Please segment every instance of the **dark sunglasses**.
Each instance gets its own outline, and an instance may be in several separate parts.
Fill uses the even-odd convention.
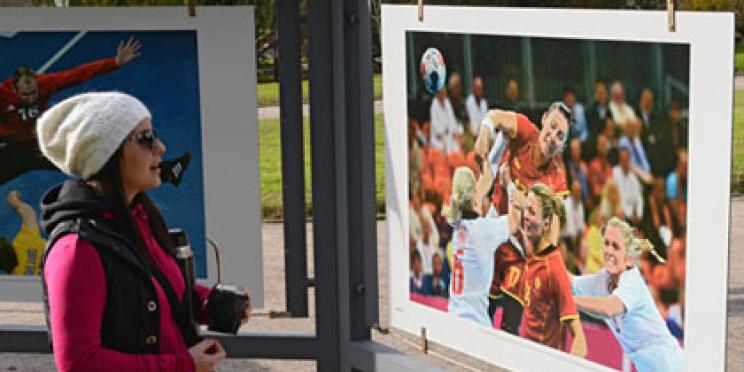
[[[151,151],[155,150],[157,148],[159,141],[159,137],[156,132],[154,128],[149,128],[133,134],[126,140],[132,140],[147,149]]]

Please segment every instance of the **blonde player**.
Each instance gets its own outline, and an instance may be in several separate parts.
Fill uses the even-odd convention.
[[[636,265],[637,259],[644,250],[648,250],[660,261],[664,262],[656,253],[648,240],[635,238],[631,227],[625,222],[613,216],[604,227],[604,268],[595,274],[574,277],[572,281],[574,300],[579,310],[604,320],[623,349],[633,362],[638,372],[655,371],[683,371],[683,358],[680,346],[667,328],[659,313],[649,290]]]
[[[452,192],[449,205],[442,212],[453,227],[452,245],[453,249],[453,264],[448,311],[459,317],[472,320],[479,324],[490,328],[492,324],[488,314],[488,302],[487,297],[493,275],[494,261],[494,251],[513,234],[517,232],[520,225],[521,215],[519,209],[523,204],[523,196],[516,191],[514,184],[509,187],[511,197],[510,199],[509,214],[498,217],[485,217],[489,204],[487,193],[493,182],[493,177],[489,166],[485,166],[483,174],[477,182],[471,169],[467,167],[460,167],[455,170],[452,183]]]

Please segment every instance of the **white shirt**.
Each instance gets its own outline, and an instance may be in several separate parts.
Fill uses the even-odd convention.
[[[629,120],[636,117],[636,115],[632,107],[630,107],[627,103],[623,102],[620,104],[615,103],[614,101],[610,101],[609,106],[610,112],[613,119],[618,126],[622,128]]]
[[[572,289],[574,296],[599,296],[604,297],[612,295],[620,299],[625,308],[625,312],[621,314],[604,320],[625,352],[631,359],[639,372],[652,371],[683,371],[683,357],[679,345],[667,328],[637,267],[635,267],[620,274],[617,288],[609,292],[609,275],[604,268],[594,274],[573,277]]]
[[[475,96],[472,93],[466,100],[466,108],[468,116],[470,123],[469,127],[472,135],[476,138],[479,133],[481,123],[488,110],[488,106],[485,97],[481,98],[479,104],[476,100]]]
[[[582,200],[575,201],[571,195],[564,201],[566,212],[566,223],[564,233],[564,235],[573,238],[582,235],[586,227],[585,225],[584,210]]]
[[[630,219],[635,216],[642,217],[644,204],[642,190],[640,182],[635,174],[630,169],[626,175],[619,164],[612,169],[613,177],[618,187],[620,194],[621,202],[624,214],[626,218]]]
[[[452,240],[453,260],[452,277],[450,283],[450,294],[448,308],[448,312],[462,318],[470,319],[482,325],[491,328],[492,322],[488,316],[488,302],[487,298],[493,276],[494,254],[497,248],[509,238],[508,229],[508,219],[507,215],[495,218],[480,218],[469,220],[461,220],[453,226],[453,236]]]
[[[456,152],[460,151],[459,145],[454,138],[455,134],[460,134],[461,127],[457,123],[453,108],[449,99],[446,96],[442,104],[437,98],[433,98],[430,108],[430,121],[431,127],[430,136],[430,146],[445,153]]]
[[[422,223],[425,221],[421,221],[412,205],[409,209],[409,229],[411,237],[418,242],[423,240],[423,230]],[[436,223],[428,207],[422,206],[421,214],[423,219],[429,223],[430,230],[429,239],[427,243],[433,246],[439,246],[440,238]]]
[[[588,137],[588,128],[585,113],[584,107],[580,102],[575,102],[572,108],[574,120],[574,123],[572,124],[574,133],[572,133],[573,137],[579,138],[582,143],[586,141]]]
[[[435,253],[439,253],[440,257],[444,257],[442,253],[438,247],[430,244],[426,244],[426,243],[422,241],[418,241],[416,245],[416,249],[418,250],[420,255],[422,259],[422,273],[425,275],[433,273],[433,257]]]
[[[631,160],[637,167],[641,169],[647,173],[651,173],[651,166],[649,162],[642,142],[638,136],[631,140],[628,136],[623,136],[619,139],[618,146],[621,149],[625,147],[628,149]]]

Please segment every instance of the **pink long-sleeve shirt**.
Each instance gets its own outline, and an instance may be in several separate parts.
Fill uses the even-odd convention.
[[[58,240],[47,258],[44,274],[47,285],[55,362],[59,371],[104,371],[108,372],[157,371],[194,371],[195,367],[176,322],[172,316],[167,296],[155,278],[151,276],[160,308],[160,354],[130,354],[106,348],[101,344],[101,329],[106,299],[106,282],[104,270],[97,249],[89,242],[79,239],[77,234],[69,234]],[[175,260],[164,251],[157,242],[149,227],[148,219],[140,204],[133,209],[132,214],[141,233],[153,261],[170,282],[180,300],[184,297],[185,283]],[[198,284],[196,290],[200,303],[204,302],[211,289]]]

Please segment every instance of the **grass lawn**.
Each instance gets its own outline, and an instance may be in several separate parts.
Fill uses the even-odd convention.
[[[278,119],[268,119],[259,121],[259,145],[261,189],[262,217],[272,219],[280,218],[282,214],[282,189],[280,129]],[[383,114],[375,114],[375,150],[376,184],[376,201],[378,213],[384,213],[385,198],[384,193],[385,186],[384,171],[384,133]],[[304,125],[304,149],[306,200],[306,210],[311,211],[311,169],[309,124],[306,118]]]
[[[744,174],[744,89],[735,90],[734,123],[733,134],[733,171],[732,180],[737,180],[737,175]],[[737,185],[737,182],[733,183],[735,190],[731,191],[744,192],[744,189],[741,189],[741,185]],[[735,189],[738,186],[740,189]]]
[[[735,70],[740,73],[744,71],[744,43],[740,44],[737,44],[735,48]]]
[[[276,81],[271,83],[262,83],[257,85],[258,107],[273,106],[279,105],[279,85]],[[375,101],[381,99],[382,93],[382,82],[380,73],[374,76],[373,88]],[[302,81],[303,102],[307,104],[308,90],[308,80]]]

